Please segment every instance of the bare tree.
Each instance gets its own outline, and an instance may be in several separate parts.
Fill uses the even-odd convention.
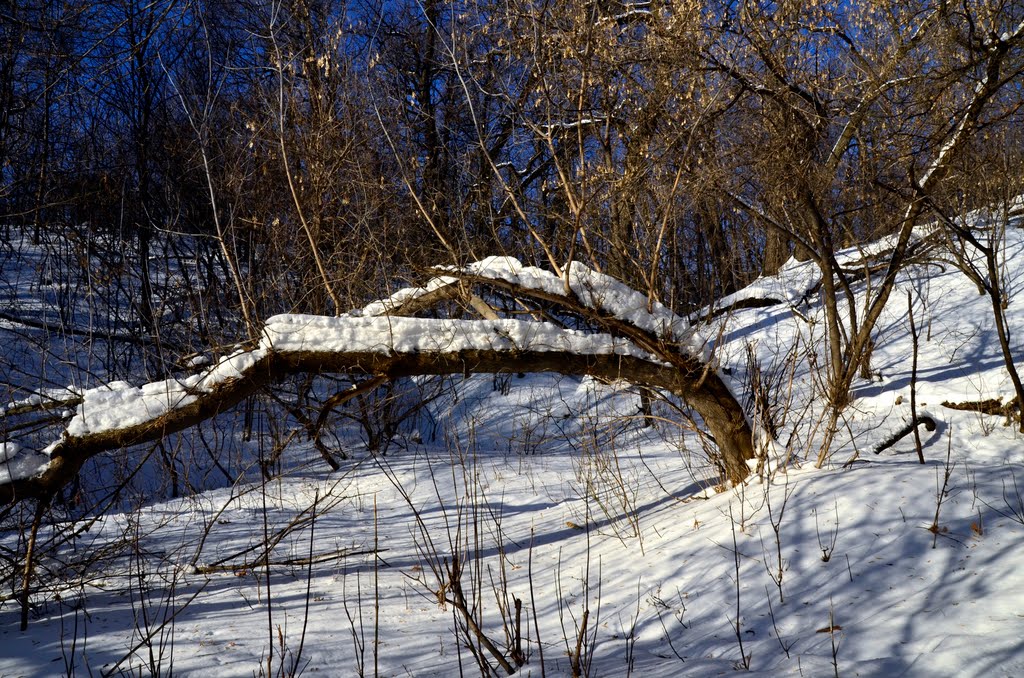
[[[826,459],[841,411],[849,401],[851,385],[869,358],[874,329],[909,252],[915,229],[929,213],[928,197],[949,177],[952,162],[981,130],[990,115],[1001,115],[1000,94],[1018,88],[1024,62],[1024,15],[999,1],[955,10],[946,3],[920,8],[897,2],[853,6],[824,3],[792,5],[779,12],[751,3],[716,14],[716,38],[707,48],[705,59],[726,86],[737,92],[746,123],[737,141],[751,148],[725,187],[739,206],[771,231],[771,240],[793,241],[797,257],[814,260],[822,272],[821,294],[827,329],[827,398],[833,412],[821,443],[820,464]],[[883,233],[893,234],[892,248],[850,269],[839,264],[837,250]],[[854,300],[853,285],[866,276],[872,279],[862,305]],[[861,27],[872,26],[870,39]]]
[[[1019,131],[1012,125],[1007,127],[997,124],[986,128],[984,133],[993,143],[971,149],[957,162],[961,177],[970,177],[970,191],[953,182],[928,196],[929,210],[939,218],[946,252],[957,266],[989,300],[992,316],[1006,371],[1014,390],[1015,402],[1002,406],[1009,413],[1016,412],[1019,429],[1024,432],[1024,389],[1013,351],[1013,336],[1016,328],[1011,326],[1007,314],[1017,285],[1013,273],[1007,270],[1005,259],[1006,232],[1024,216],[1024,207],[1019,196],[1021,181],[1024,176],[1024,162],[1020,154]],[[980,168],[980,177],[975,176]]]

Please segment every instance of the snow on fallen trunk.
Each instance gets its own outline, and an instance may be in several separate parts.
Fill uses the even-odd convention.
[[[181,379],[171,379],[146,384],[137,388],[123,381],[84,391],[82,395],[82,402],[66,428],[65,436],[77,437],[140,425],[166,415],[173,410],[189,405],[224,382],[241,377],[246,371],[267,355],[267,350],[261,347],[251,351],[238,351],[222,359],[213,367],[201,373]]]
[[[747,286],[718,300],[711,308],[700,311],[700,318],[719,314],[749,301],[769,301],[773,303],[784,303],[794,307],[803,301],[817,288],[821,280],[820,268],[812,262],[800,262],[791,257],[779,270],[776,275],[758,278]]]
[[[591,333],[561,328],[551,323],[515,320],[464,320],[411,318],[386,316],[348,318],[301,315],[279,315],[271,318],[266,322],[262,347],[279,353],[309,351],[325,352],[396,353],[439,352],[452,353],[473,350],[500,351],[563,352],[581,355],[627,355],[653,360],[653,356],[638,349],[627,340],[600,333]]]
[[[814,261],[799,261],[792,256],[774,275],[760,277],[741,289],[718,300],[712,307],[703,309],[694,316],[704,318],[721,314],[750,302],[765,301],[764,305],[785,304],[794,307],[810,302],[821,286],[822,276],[820,267]],[[889,234],[867,244],[840,249],[835,254],[836,263],[849,274],[878,265],[898,244],[898,234]],[[940,225],[934,221],[914,227],[908,242],[908,247],[918,247],[934,241]],[[983,211],[978,210],[975,222],[984,219]]]

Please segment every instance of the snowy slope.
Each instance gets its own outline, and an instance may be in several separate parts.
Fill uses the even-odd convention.
[[[1024,669],[1024,437],[1000,418],[942,407],[942,403],[1012,397],[986,299],[951,265],[928,264],[906,270],[878,328],[871,380],[860,380],[829,467],[813,469],[822,411],[808,354],[824,350],[812,265],[790,262],[777,278],[761,280],[737,298],[775,298],[782,303],[728,312],[698,335],[742,394],[751,380],[749,354],[755,357],[780,417],[774,474],[718,493],[699,439],[667,404],[656,405],[657,425],[644,427],[635,392],[589,379],[476,375],[436,398],[384,457],[355,453],[336,474],[314,463],[316,452],[297,440],[288,451],[292,471],[281,478],[206,492],[187,499],[145,502],[139,510],[104,516],[79,537],[72,562],[97,561],[54,580],[47,603],[41,595],[28,632],[19,633],[16,601],[0,602],[0,676],[114,672],[230,676],[286,672],[331,675],[474,675],[480,672],[459,628],[462,618],[437,576],[456,559],[463,563],[462,592],[486,636],[509,658],[515,626],[514,597],[522,601],[523,675],[570,675],[578,646],[589,675],[701,676],[731,674],[740,667],[760,676],[1017,676]],[[907,291],[921,335],[917,392],[919,407],[938,422],[935,432],[922,432],[926,465],[919,465],[911,435],[876,456],[873,448],[908,421],[911,354]],[[1006,235],[1006,283],[1015,296],[1007,311],[1011,328],[1024,328],[1024,232],[1011,228]],[[5,533],[0,544],[14,551],[18,537]],[[269,574],[261,555],[271,541]]]

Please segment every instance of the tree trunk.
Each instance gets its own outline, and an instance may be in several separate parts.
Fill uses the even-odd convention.
[[[420,351],[405,353],[338,351],[270,351],[236,378],[224,381],[188,403],[136,425],[77,436],[65,436],[52,451],[49,464],[39,475],[0,486],[0,504],[51,495],[70,482],[88,459],[102,452],[157,440],[216,416],[261,388],[296,373],[360,373],[378,375],[391,379],[412,376],[507,372],[555,372],[568,375],[590,375],[613,381],[621,379],[638,385],[666,390],[685,400],[701,416],[720,450],[724,480],[740,482],[750,473],[745,461],[754,458],[751,429],[741,406],[718,375],[710,369],[684,370],[631,356],[611,354],[594,355],[553,351],[505,350],[469,350],[454,352]]]

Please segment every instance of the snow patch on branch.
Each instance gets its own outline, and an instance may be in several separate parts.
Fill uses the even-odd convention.
[[[611,276],[598,272],[579,262],[574,261],[566,263],[569,289],[582,304],[598,312],[634,326],[663,340],[686,345],[691,336],[690,327],[686,320],[658,302],[649,305],[648,297]],[[535,290],[552,295],[565,296],[566,280],[548,271],[533,266],[525,266],[515,258],[495,255],[461,268],[442,269],[509,283],[528,290]]]
[[[16,443],[12,442],[2,442],[0,446],[0,484],[4,484],[18,479],[30,477],[41,471],[48,462],[48,457],[30,450],[26,450]]]
[[[34,409],[47,409],[60,406],[65,403],[74,401],[81,397],[81,390],[72,386],[60,388],[46,388],[31,393],[25,397],[11,402],[0,407],[0,415],[16,414],[20,411]]]
[[[433,292],[457,282],[456,278],[442,276],[431,279],[424,287],[414,287],[402,288],[387,298],[372,302],[361,309],[355,310],[345,315],[352,317],[359,317],[380,316],[395,312],[403,305],[421,298]]]

